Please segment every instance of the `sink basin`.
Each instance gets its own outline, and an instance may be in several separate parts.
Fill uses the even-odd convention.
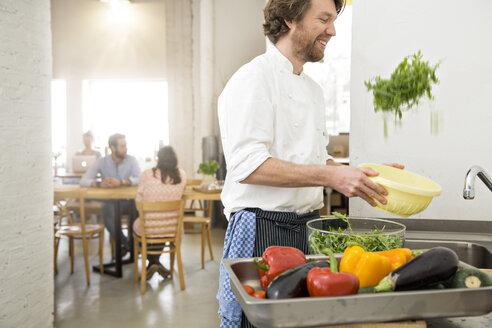
[[[407,239],[405,242],[405,247],[412,249],[425,249],[440,246],[449,248],[456,252],[460,260],[475,267],[490,269],[492,268],[492,253],[484,246],[475,243],[455,241],[432,240]]]

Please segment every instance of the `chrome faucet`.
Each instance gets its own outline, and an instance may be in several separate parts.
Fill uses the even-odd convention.
[[[492,192],[492,179],[482,167],[478,166],[472,166],[467,173],[465,179],[465,183],[463,191],[463,195],[464,199],[474,199],[475,195],[474,185],[475,181],[475,178],[477,175]]]

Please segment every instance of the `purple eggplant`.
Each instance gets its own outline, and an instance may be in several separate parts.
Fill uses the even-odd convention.
[[[373,289],[377,292],[415,290],[426,286],[444,281],[454,275],[458,268],[459,259],[456,253],[451,249],[444,247],[436,247],[424,252],[393,271],[379,282],[380,283]]]

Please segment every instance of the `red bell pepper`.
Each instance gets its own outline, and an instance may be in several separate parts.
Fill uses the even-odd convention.
[[[328,254],[330,257],[330,268],[324,268],[316,267],[310,270],[307,276],[307,286],[309,295],[315,297],[334,296],[338,296],[356,294],[359,288],[359,280],[357,276],[353,274],[345,272],[338,272],[337,267],[337,262],[332,251],[328,250]]]
[[[261,275],[260,281],[260,285],[262,289],[266,290],[270,282],[271,282],[267,276],[268,275],[263,275],[262,277]]]
[[[272,280],[283,272],[295,266],[303,264],[306,262],[305,254],[297,248],[280,246],[271,246],[265,250],[262,256],[263,264],[259,263],[256,257],[253,262],[260,270],[260,277],[261,275],[260,283],[261,287],[266,290],[266,289]]]

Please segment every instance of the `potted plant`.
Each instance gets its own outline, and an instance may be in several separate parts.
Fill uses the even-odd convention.
[[[207,187],[208,189],[211,185],[215,184],[215,174],[216,172],[219,168],[219,164],[217,161],[213,160],[207,160],[209,161],[202,162],[199,166],[197,173],[202,174],[203,174],[202,188],[203,187]]]
[[[63,150],[61,149],[56,152],[53,152],[54,166],[54,176],[57,176],[58,163],[57,162],[58,158],[63,154]]]

